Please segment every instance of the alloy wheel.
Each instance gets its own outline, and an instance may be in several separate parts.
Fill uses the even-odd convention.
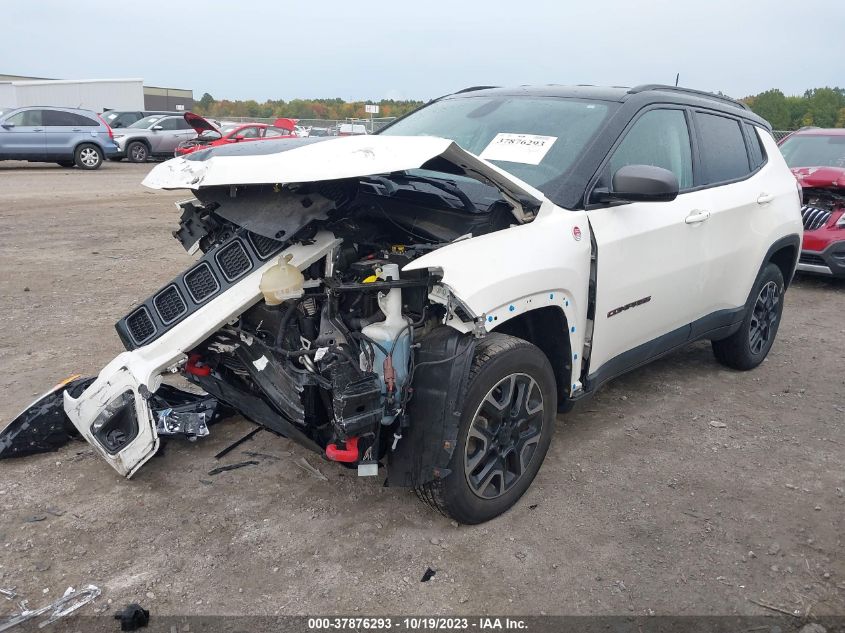
[[[79,156],[81,161],[85,166],[89,167],[93,167],[97,165],[100,161],[100,157],[98,152],[95,149],[88,147],[81,149]]]
[[[779,316],[780,290],[778,284],[773,281],[769,281],[762,288],[757,298],[751,317],[749,332],[749,339],[750,349],[753,354],[758,354],[768,345],[774,334]]]
[[[543,425],[544,405],[541,389],[535,379],[523,372],[507,375],[489,391],[476,410],[468,431],[464,460],[465,477],[474,494],[484,499],[494,499],[504,494],[513,487],[526,471],[539,444]]]
[[[131,149],[131,157],[133,161],[138,162],[142,162],[146,160],[147,154],[146,148],[141,144],[134,144]]]

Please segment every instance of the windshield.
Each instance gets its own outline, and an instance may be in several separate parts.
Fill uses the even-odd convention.
[[[845,168],[845,135],[797,135],[789,138],[779,147],[787,163],[790,168],[803,167],[820,167],[825,166]]]
[[[438,136],[453,140],[464,149],[490,161],[528,183],[542,190],[543,185],[557,178],[567,171],[606,118],[610,107],[607,102],[545,97],[462,97],[445,99],[426,106],[379,133],[387,135]]]
[[[145,129],[148,128],[157,121],[165,117],[161,115],[151,115],[143,118],[128,126],[128,127],[133,128],[141,128]]]

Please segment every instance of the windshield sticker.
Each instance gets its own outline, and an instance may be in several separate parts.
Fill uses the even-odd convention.
[[[532,165],[538,165],[543,159],[558,137],[528,134],[498,133],[479,155],[481,159],[514,162]]]

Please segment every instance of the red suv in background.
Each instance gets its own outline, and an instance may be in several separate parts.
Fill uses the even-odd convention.
[[[791,134],[780,141],[779,145],[785,159],[803,189],[803,204],[802,211],[804,230],[802,249],[798,266],[798,270],[845,278],[845,129],[805,128]]]

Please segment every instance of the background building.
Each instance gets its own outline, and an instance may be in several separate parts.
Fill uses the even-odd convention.
[[[107,110],[189,110],[194,107],[193,90],[145,86],[140,78],[120,79],[63,80],[0,74],[0,107],[17,107],[35,105],[85,108],[100,112]]]

